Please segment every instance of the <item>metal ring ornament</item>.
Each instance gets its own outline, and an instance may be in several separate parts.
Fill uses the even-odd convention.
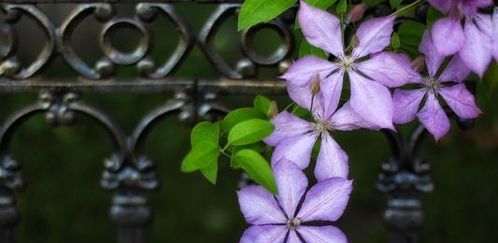
[[[101,31],[100,36],[100,45],[105,55],[113,62],[117,64],[126,65],[130,65],[138,62],[145,56],[148,51],[150,44],[150,36],[148,31],[144,25],[137,19],[123,18],[115,18],[105,23]],[[139,31],[141,35],[139,44],[132,52],[128,53],[118,50],[112,45],[112,36],[122,28],[129,28],[134,29]]]
[[[241,39],[242,49],[247,56],[253,61],[258,64],[263,65],[273,65],[277,64],[282,61],[292,53],[293,47],[293,37],[290,31],[282,21],[276,20],[270,22],[257,25],[247,29],[242,32]],[[259,54],[254,49],[252,44],[255,36],[257,32],[264,29],[271,29],[276,31],[283,40],[279,46],[270,56],[266,56]]]

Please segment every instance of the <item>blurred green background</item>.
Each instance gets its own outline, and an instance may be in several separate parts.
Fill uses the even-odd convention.
[[[41,116],[36,116],[21,126],[16,133],[11,145],[12,155],[23,164],[23,173],[28,185],[25,191],[18,193],[18,204],[23,218],[18,229],[19,243],[43,242],[60,243],[115,242],[115,230],[109,222],[110,193],[100,188],[99,181],[103,169],[102,160],[112,153],[111,141],[103,129],[88,118],[79,117],[79,122],[72,127],[51,128]],[[485,80],[477,84],[478,102],[483,112],[472,130],[462,131],[454,124],[451,133],[437,144],[430,138],[425,141],[423,156],[432,166],[436,192],[425,196],[426,223],[422,233],[422,242],[433,243],[498,242],[498,212],[496,208],[498,179],[498,96],[493,85],[498,83],[498,67],[494,63]],[[173,116],[162,122],[149,136],[147,144],[148,156],[157,164],[162,186],[159,191],[150,193],[150,203],[155,213],[153,224],[148,232],[149,242],[201,242],[206,243],[237,242],[246,225],[238,208],[235,191],[241,174],[228,169],[227,163],[222,163],[218,185],[212,186],[199,174],[182,174],[179,169],[182,157],[189,149],[189,125],[180,122]],[[381,163],[389,157],[389,147],[383,135],[377,132],[359,131],[350,133],[339,133],[334,136],[350,156],[351,172],[355,187],[351,202],[344,216],[337,224],[348,236],[352,243],[379,243],[387,241],[387,235],[381,218],[386,198],[374,188]],[[144,115],[170,98],[172,94],[83,94],[83,99],[106,111],[129,133]],[[88,63],[94,63],[102,54],[98,52],[96,21],[89,17],[75,33],[74,46]],[[241,56],[235,19],[232,17],[223,25],[213,44],[230,63],[235,63]],[[174,27],[162,17],[151,26],[154,31],[154,58],[165,60],[178,40]],[[220,76],[196,46],[174,77],[193,77],[216,78]],[[187,20],[194,33],[198,33],[204,21],[215,8],[211,5],[177,4],[178,10]],[[23,18],[18,28],[31,31],[19,31],[21,51],[28,60],[44,42],[30,42],[31,35],[39,34],[30,19]],[[2,96],[1,120],[19,108],[36,101],[37,94],[6,94]],[[262,31],[257,37],[256,49],[269,54],[278,44],[278,35],[271,31]],[[51,67],[46,77],[61,79],[76,77],[59,58]],[[54,22],[60,22],[74,5],[42,6],[43,11],[50,12]],[[125,32],[115,35],[115,44],[124,50],[134,46],[137,40],[136,35]],[[229,96],[222,99],[233,108],[251,104],[252,96],[237,97]],[[136,75],[134,68],[119,68],[119,74],[123,77]],[[119,7],[118,14],[127,16],[132,13],[133,5]],[[260,78],[273,78],[276,74],[274,70],[262,69]],[[285,97],[273,97],[284,102]]]

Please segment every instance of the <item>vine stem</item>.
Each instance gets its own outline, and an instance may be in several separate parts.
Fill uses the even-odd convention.
[[[407,12],[417,7],[426,2],[426,0],[417,0],[412,3],[398,10],[390,15],[388,16],[392,17],[395,16],[399,16],[406,13]]]

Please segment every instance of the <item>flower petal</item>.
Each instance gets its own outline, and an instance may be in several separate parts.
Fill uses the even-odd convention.
[[[303,238],[306,242],[319,243],[348,243],[347,239],[344,233],[339,229],[335,227],[331,226],[300,226],[298,231]]]
[[[285,243],[285,238],[287,234],[288,230],[285,225],[263,225],[261,226],[253,226],[247,229],[240,240],[240,243],[266,243],[270,242],[275,243]]]
[[[284,158],[296,164],[299,168],[303,169],[307,168],[310,162],[312,150],[317,138],[318,134],[316,133],[308,133],[301,136],[289,138],[284,140],[276,146],[272,156],[272,162],[275,163],[280,160]]]
[[[320,84],[321,97],[323,113],[319,116],[324,119],[328,119],[336,110],[340,100],[343,86],[344,74],[342,71],[339,71],[322,80]]]
[[[391,35],[393,31],[395,17],[378,17],[367,21],[360,25],[357,31],[356,35],[359,41],[359,45],[353,49],[353,56],[358,58],[377,52],[381,51],[387,47],[390,43],[391,39]]]
[[[388,52],[383,52],[373,55],[369,60],[359,63],[358,70],[369,77],[373,80],[387,87],[397,87],[401,86],[405,84],[411,80],[416,80],[421,79],[419,75],[412,67],[408,56],[404,54]]]
[[[319,182],[311,188],[307,194],[297,217],[302,219],[303,222],[318,221],[335,221],[341,217],[347,205],[352,189],[352,181],[339,177],[335,177]]]
[[[440,11],[444,13],[447,13],[449,10],[451,6],[451,0],[428,0],[429,3]]]
[[[482,77],[492,59],[492,54],[491,39],[489,35],[482,31],[473,23],[467,20],[464,27],[465,39],[465,44],[459,53],[459,55],[468,68]],[[481,24],[487,21],[491,22],[490,17],[488,20],[484,20],[485,18],[481,19]],[[491,26],[490,22],[488,26]]]
[[[458,84],[453,86],[441,88],[439,92],[446,102],[450,107],[459,117],[467,119],[476,118],[481,112],[479,108],[478,108],[476,104],[474,95],[468,91],[464,84]]]
[[[315,46],[325,50],[335,56],[344,56],[344,46],[342,36],[341,24],[339,19],[326,11],[310,6],[304,1],[300,1],[300,7],[298,15],[300,26],[304,36],[308,42]]]
[[[301,239],[298,236],[295,230],[291,230],[290,232],[289,230],[289,235],[286,243],[302,243]],[[269,241],[268,243],[270,243]]]
[[[493,1],[491,0],[466,0],[464,1],[459,1],[458,4],[458,9],[459,9],[461,13],[468,15],[475,15],[480,7],[481,8],[487,7],[493,4]]]
[[[308,180],[303,171],[298,168],[293,162],[284,159],[279,161],[274,165],[273,169],[277,185],[279,192],[277,196],[279,202],[287,216],[287,218],[292,218],[295,216],[295,212],[298,205],[305,192],[308,185]]]
[[[429,32],[425,30],[421,43],[419,47],[419,51],[425,55],[425,62],[427,69],[427,70],[430,75],[430,76],[435,77],[437,73],[439,68],[444,60],[445,57],[437,52],[435,49],[435,47]]]
[[[272,194],[263,188],[264,187],[251,185],[243,188],[237,192],[240,208],[247,222],[254,225],[273,224],[286,224],[287,219],[279,207],[277,203]]]
[[[333,125],[333,130],[348,131],[364,128],[372,130],[378,130],[381,128],[374,124],[367,121],[360,116],[352,109],[349,100],[332,116],[328,122]]]
[[[398,124],[402,124],[407,123],[411,121],[415,118],[417,113],[419,109],[420,104],[425,94],[425,90],[421,89],[411,90],[405,90],[397,89],[394,91],[393,98],[394,109],[393,118],[393,122]]]
[[[493,28],[492,36],[493,44],[493,54],[496,61],[498,62],[498,7],[495,7],[493,14],[492,20]]]
[[[427,99],[423,108],[417,115],[417,116],[420,121],[424,126],[434,137],[436,141],[442,137],[449,131],[450,125],[449,120],[434,94],[430,93],[427,97]]]
[[[334,177],[338,177],[347,178],[349,173],[348,156],[330,135],[329,133],[322,133],[322,137],[320,150],[318,156],[314,173],[318,181],[322,181]]]
[[[470,70],[458,55],[455,55],[450,61],[443,72],[439,78],[440,81],[445,82],[463,82],[469,75],[471,71]]]
[[[313,96],[312,95],[310,85],[302,86],[293,85],[289,83],[287,83],[287,91],[289,96],[295,103],[304,108],[308,110],[310,110],[311,102]],[[321,103],[318,103],[313,105],[313,109],[314,113],[320,113],[322,112]]]
[[[317,75],[322,79],[326,76],[332,72],[337,69],[337,65],[333,63],[315,56],[310,55],[299,59],[291,65],[287,71],[279,78],[286,80],[290,84],[299,86],[310,85],[311,82],[314,76]]]
[[[432,39],[437,52],[444,56],[452,55],[458,52],[464,46],[465,42],[465,38],[459,18],[453,17],[447,17],[438,20],[434,24],[432,28]]]
[[[360,75],[355,72],[349,72],[351,91],[351,106],[355,112],[359,114],[362,118],[382,128],[394,129],[392,122],[393,108],[392,98],[388,89],[380,84],[369,80]]]
[[[299,86],[287,84],[287,89],[289,96],[293,101],[301,107],[308,110],[313,109],[312,114],[318,117],[324,117],[324,110],[323,106],[324,104],[322,96],[324,95],[321,92],[313,97],[310,86]],[[311,105],[313,99],[313,108]]]
[[[273,118],[272,121],[275,127],[275,129],[271,135],[264,140],[265,143],[271,146],[275,146],[279,144],[283,140],[292,137],[299,136],[311,131],[311,127],[310,123],[286,111],[283,111]]]

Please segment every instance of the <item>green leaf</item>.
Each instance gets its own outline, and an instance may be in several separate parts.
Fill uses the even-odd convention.
[[[397,50],[399,49],[401,44],[400,45],[400,41],[398,33],[394,32],[391,38],[391,46],[393,50]]]
[[[181,171],[186,173],[195,171],[210,165],[214,160],[217,164],[218,157],[220,153],[220,149],[218,145],[211,142],[203,141],[199,141],[192,149],[183,160],[181,167]]]
[[[245,0],[241,8],[238,20],[238,30],[246,29],[257,24],[267,22],[275,18],[291,7],[295,4],[296,0],[275,0],[270,3],[266,0]]]
[[[308,110],[303,108],[296,104],[293,104],[292,107],[291,113],[301,118],[305,119],[311,116],[311,114]]]
[[[230,147],[231,154],[235,154],[239,151],[246,149],[249,149],[255,151],[259,153],[263,153],[266,149],[267,147],[265,143],[263,142],[256,142],[258,143],[248,144],[249,145],[236,146]],[[234,161],[234,156],[232,156],[231,159],[231,164],[232,168],[236,168],[236,169],[240,168],[240,166],[235,164]]]
[[[209,142],[217,145],[219,144],[220,128],[219,123],[213,123],[206,121],[198,124],[192,129],[191,136],[191,145],[192,147],[196,147],[200,142]]]
[[[227,132],[235,126],[241,122],[251,119],[265,119],[267,118],[266,114],[261,111],[258,109],[250,107],[246,107],[244,108],[240,108],[233,111],[228,114],[224,119],[222,123],[222,130],[223,132]]]
[[[340,0],[340,1],[337,6],[337,9],[336,10],[338,14],[345,14],[347,11],[347,0]]]
[[[419,56],[418,47],[422,38],[423,33],[426,29],[425,25],[412,21],[408,21],[403,23],[399,26],[399,30],[400,48],[401,50],[406,52],[412,56],[412,57]]]
[[[306,1],[308,4],[318,8],[325,9],[327,9],[333,5],[337,0],[306,0]]]
[[[213,184],[216,184],[217,179],[218,167],[218,162],[216,159],[215,161],[211,161],[208,165],[200,169],[201,173],[203,174],[205,178]]]
[[[253,119],[244,121],[234,126],[230,131],[228,135],[228,145],[245,145],[253,143],[260,141],[271,134],[273,132],[274,128],[273,124],[268,121],[260,119]]]
[[[264,157],[255,151],[249,149],[245,149],[238,152],[234,155],[234,164],[241,167],[249,175],[252,180],[261,185],[274,194],[278,192],[276,184],[271,168],[269,164]]]
[[[390,4],[393,9],[399,9],[401,5],[402,0],[389,0]]]
[[[439,19],[445,16],[444,15],[444,14],[439,11],[435,8],[434,7],[430,7],[427,13],[427,18],[426,20],[428,28],[431,28],[434,23]]]
[[[265,114],[268,114],[269,110],[270,111],[272,100],[266,97],[261,95],[258,95],[254,98],[253,103],[253,107],[259,110]]]
[[[312,45],[307,41],[303,38],[301,42],[299,47],[299,51],[298,55],[299,57],[303,57],[309,55],[313,55],[322,58],[327,58],[327,55],[323,50]]]

